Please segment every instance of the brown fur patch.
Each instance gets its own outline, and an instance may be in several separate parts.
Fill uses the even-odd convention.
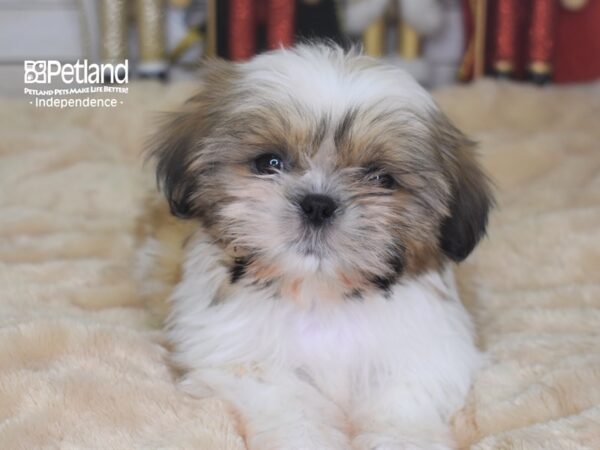
[[[285,273],[274,252],[306,254],[322,253],[336,259],[338,273],[351,274],[336,280],[350,291],[372,287],[386,289],[404,274],[414,275],[440,267],[447,258],[457,261],[464,259],[484,233],[488,210],[492,201],[487,179],[476,163],[472,143],[436,109],[425,111],[405,103],[394,104],[373,102],[350,106],[339,118],[303,102],[292,89],[273,86],[270,95],[244,80],[244,72],[236,65],[218,62],[208,68],[201,91],[169,120],[153,146],[152,154],[158,159],[157,174],[175,215],[201,218],[205,229],[226,247],[233,244],[243,246],[252,256],[252,260],[244,269],[244,276],[267,282],[295,274]],[[302,222],[299,200],[315,189],[334,197],[339,211],[328,231],[317,232]],[[281,156],[285,173],[266,176],[256,173],[252,162],[266,152]],[[355,55],[349,56],[340,70],[357,73],[377,63]],[[392,179],[393,187],[378,185],[372,181],[372,172]],[[288,291],[292,297],[302,288],[287,280]],[[316,181],[314,170],[322,170],[327,181]],[[351,210],[353,223],[338,225]],[[322,288],[323,295],[331,295],[330,288]]]

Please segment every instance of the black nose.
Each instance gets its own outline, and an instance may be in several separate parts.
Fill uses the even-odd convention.
[[[337,208],[337,205],[331,197],[320,194],[308,194],[301,200],[300,205],[308,221],[315,226],[321,226],[327,219],[331,218]]]

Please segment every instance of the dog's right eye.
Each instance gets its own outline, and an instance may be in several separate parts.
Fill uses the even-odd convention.
[[[276,154],[269,153],[261,155],[254,160],[254,165],[256,170],[258,174],[271,174],[275,173],[284,169],[284,164],[283,160],[280,156]]]

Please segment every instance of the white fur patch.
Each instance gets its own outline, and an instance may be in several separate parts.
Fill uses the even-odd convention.
[[[365,65],[369,58],[362,55],[358,58],[349,55],[339,48],[326,46],[299,46],[289,50],[285,49],[275,52],[265,53],[240,66],[244,76],[244,81],[255,89],[264,90],[264,98],[280,95],[284,103],[293,99],[300,102],[311,110],[328,114],[335,122],[351,107],[387,103],[396,107],[403,104],[424,113],[434,106],[431,96],[405,71],[392,65],[376,64]],[[355,70],[360,66],[365,66],[360,70]]]
[[[451,446],[446,424],[451,414],[462,405],[481,357],[473,344],[473,330],[468,316],[458,298],[451,271],[432,272],[394,286],[388,299],[379,294],[333,306],[325,299],[311,298],[309,309],[298,307],[295,302],[276,296],[265,298],[264,291],[240,286],[219,304],[211,306],[217,287],[230,276],[220,262],[220,250],[200,231],[190,246],[183,279],[172,297],[173,311],[169,321],[169,336],[176,345],[175,359],[190,370],[183,385],[194,394],[212,393],[232,401],[257,428],[275,426],[284,434],[296,432],[285,427],[322,426],[322,413],[332,416],[329,433],[350,426],[373,434],[372,440],[393,439],[439,440],[440,449]],[[297,423],[293,423],[298,412],[295,407],[310,412]],[[432,436],[420,435],[419,426]],[[308,390],[308,394],[299,399],[299,395]]]
[[[239,408],[250,449],[442,449],[452,447],[448,424],[451,414],[461,407],[480,359],[474,344],[471,322],[458,297],[450,269],[436,270],[436,263],[401,275],[405,250],[412,257],[429,256],[423,249],[438,240],[429,197],[422,196],[430,190],[445,198],[450,194],[434,165],[441,157],[427,140],[426,119],[435,106],[428,93],[402,70],[328,46],[304,47],[265,54],[239,66],[230,98],[247,100],[232,103],[237,117],[252,123],[258,110],[278,107],[278,119],[286,115],[286,105],[295,108],[294,123],[304,120],[303,112],[328,124],[316,149],[296,149],[309,163],[291,170],[268,174],[253,172],[241,161],[234,171],[226,166],[222,171],[233,179],[217,189],[226,201],[211,200],[220,237],[230,247],[247,250],[253,263],[236,269],[242,272],[232,279],[231,256],[203,229],[188,243],[183,279],[173,294],[168,330],[175,347],[174,359],[188,370],[181,386],[195,395],[217,394]],[[378,118],[393,116],[403,133],[395,135],[392,151],[407,141],[412,145],[401,168],[408,173],[412,161],[425,173],[436,175],[404,174],[410,189],[364,188],[364,180],[345,181],[335,162],[338,157],[334,129],[355,108],[361,109],[361,124],[370,131],[386,135],[394,126]],[[327,194],[341,206],[327,229],[308,229],[297,198],[307,193]],[[413,243],[397,230],[415,231],[419,246]],[[369,167],[345,167],[363,174]],[[412,209],[392,213],[394,205]],[[372,197],[358,199],[365,189]],[[253,270],[254,276],[245,277],[243,270]],[[314,133],[309,119],[305,128]],[[264,151],[272,151],[267,140]]]

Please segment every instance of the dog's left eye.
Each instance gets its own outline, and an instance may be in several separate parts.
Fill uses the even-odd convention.
[[[261,155],[255,159],[254,164],[256,171],[260,174],[272,174],[277,172],[283,170],[284,166],[283,160],[280,156],[276,154],[269,153]]]
[[[397,183],[395,179],[389,174],[375,171],[367,175],[367,180],[371,183],[383,188],[388,189],[392,189],[396,187]]]

